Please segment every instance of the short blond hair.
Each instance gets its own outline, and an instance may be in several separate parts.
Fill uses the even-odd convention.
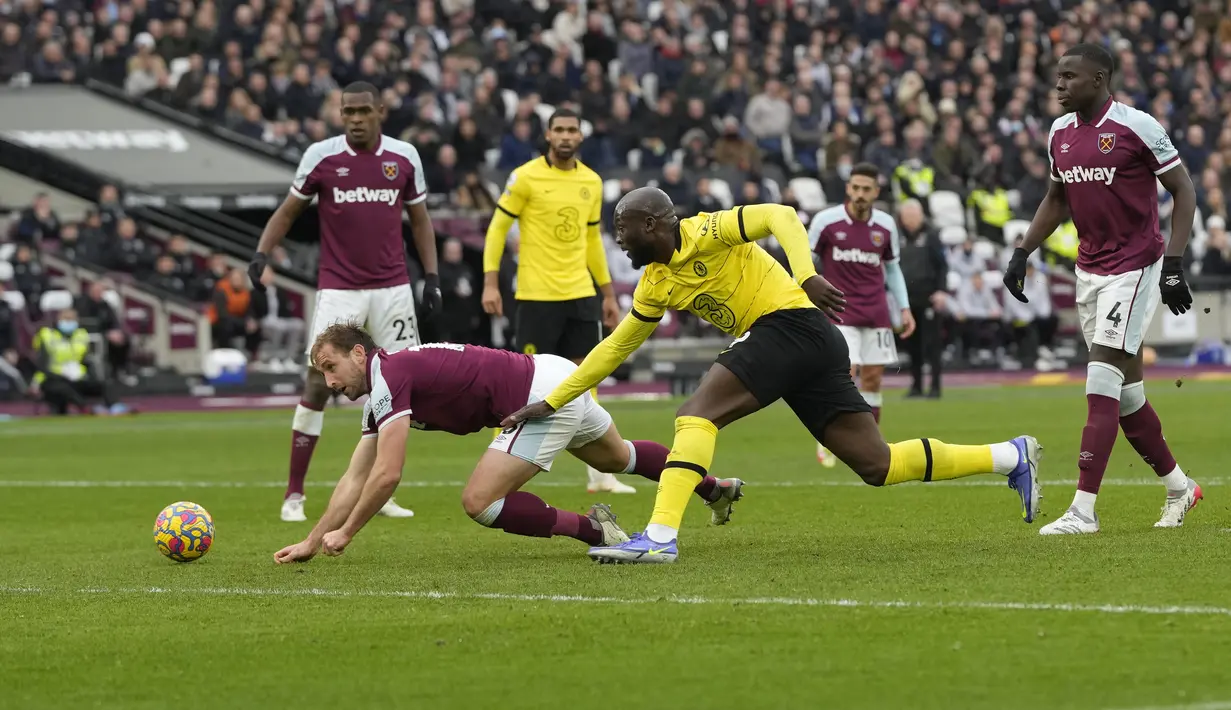
[[[360,323],[353,321],[346,321],[329,325],[317,336],[311,347],[309,354],[311,362],[315,366],[317,356],[321,348],[326,345],[332,346],[340,352],[350,352],[357,345],[362,345],[365,351],[370,352],[377,348],[372,336],[366,331]]]

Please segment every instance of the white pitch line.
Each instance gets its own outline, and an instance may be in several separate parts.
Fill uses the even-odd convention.
[[[38,480],[12,480],[0,479],[0,488],[285,488],[285,481],[222,481],[202,480],[196,481],[144,480]],[[760,488],[857,487],[864,488],[866,484],[854,477],[838,479],[820,478],[802,481],[751,481],[746,484],[753,490]],[[955,487],[1005,487],[1004,479],[982,478],[973,480],[959,480],[934,483],[930,487],[944,488]],[[463,480],[404,480],[398,485],[403,488],[450,488],[463,487],[467,482]],[[1156,487],[1162,485],[1157,477],[1144,478],[1104,479],[1102,486],[1139,487]],[[529,486],[560,488],[580,487],[576,482],[554,480],[532,481]],[[1225,477],[1200,478],[1201,486],[1216,486],[1231,483],[1231,478]],[[1043,479],[1043,485],[1071,486],[1077,484],[1077,479]],[[651,490],[651,482],[635,476],[624,476],[626,482]],[[307,487],[334,488],[336,481],[306,481]]]
[[[987,611],[1023,611],[1069,613],[1216,616],[1231,616],[1231,608],[1202,606],[1148,606],[1144,605],[1011,602],[927,602],[900,600],[878,601],[874,600],[773,597],[729,598],[690,596],[632,597],[543,594],[522,594],[434,591],[355,591],[312,588],[301,589],[245,588],[195,588],[177,589],[157,587],[127,587],[117,588],[95,587],[64,590],[35,587],[0,587],[0,594],[23,595],[161,595],[165,594],[228,597],[309,597],[335,599],[364,598],[495,601],[560,604],[645,605],[667,603],[686,605],[801,607]]]
[[[1214,702],[1161,706],[1153,706],[1129,708],[1121,709],[1124,710],[1231,710],[1231,701],[1212,701]]]

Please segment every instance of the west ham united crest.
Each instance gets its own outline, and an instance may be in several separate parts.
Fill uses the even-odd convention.
[[[1100,133],[1098,137],[1098,149],[1104,154],[1109,154],[1114,148],[1116,141],[1116,133]]]
[[[871,234],[871,240],[874,246],[878,248],[882,247],[884,244],[884,232],[874,231]]]
[[[386,161],[382,163],[382,171],[384,175],[388,180],[392,181],[396,179],[399,173],[399,169],[398,164],[394,161]]]

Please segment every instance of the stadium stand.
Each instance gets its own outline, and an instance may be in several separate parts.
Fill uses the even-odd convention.
[[[1198,187],[1199,217],[1189,258],[1196,288],[1207,288],[1223,314],[1221,290],[1231,284],[1231,251],[1226,232],[1231,155],[1231,18],[1221,0],[1047,0],[788,1],[784,0],[415,0],[248,0],[111,0],[107,2],[10,0],[0,6],[0,125],[0,166],[94,206],[89,211],[52,200],[58,227],[43,219],[34,192],[5,192],[0,204],[13,218],[4,238],[32,249],[0,251],[6,293],[22,293],[27,317],[38,320],[40,293],[106,276],[123,300],[123,320],[136,341],[138,360],[193,373],[220,330],[211,290],[227,269],[243,264],[307,144],[340,133],[339,86],[358,79],[379,85],[389,112],[385,132],[414,143],[425,158],[437,232],[463,245],[446,292],[446,311],[467,322],[441,331],[503,346],[507,335],[474,309],[482,233],[508,169],[539,152],[544,118],[560,105],[578,109],[586,120],[581,159],[604,176],[608,209],[634,185],[657,183],[687,212],[765,201],[794,205],[803,219],[841,198],[851,164],[867,160],[882,168],[886,208],[917,197],[951,258],[949,318],[979,272],[994,299],[1003,303],[996,271],[1047,189],[1046,136],[1059,108],[1050,89],[1056,57],[1079,40],[1105,43],[1119,60],[1116,98],[1153,114],[1168,128]],[[1050,277],[1051,302],[1043,312],[993,319],[976,363],[1049,368],[1082,356],[1073,333],[1071,272],[1076,235],[1062,226],[1037,266]],[[305,219],[279,258],[279,334],[310,316],[315,222]],[[679,338],[713,337],[710,326],[684,315],[660,328],[661,351],[683,357]],[[282,342],[261,354],[259,338],[241,338],[272,370],[285,369],[295,345]],[[1041,322],[1040,358],[1016,352],[1023,317]],[[1198,315],[1202,331],[1228,336],[1227,317]],[[637,276],[615,259],[613,274],[626,299]],[[948,356],[962,365],[964,327],[951,327]],[[254,300],[250,312],[233,314],[248,329],[269,317]],[[1169,230],[1169,196],[1163,194],[1163,226]]]

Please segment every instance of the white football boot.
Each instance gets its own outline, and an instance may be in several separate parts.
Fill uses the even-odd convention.
[[[737,478],[717,479],[716,492],[718,496],[715,500],[706,503],[711,510],[711,524],[717,526],[726,524],[730,520],[734,503],[742,499],[742,488],[745,482]]]
[[[1040,528],[1040,535],[1090,534],[1099,532],[1099,522],[1096,512],[1089,518],[1074,506],[1070,506],[1066,513],[1056,520]]]
[[[823,444],[817,443],[817,460],[824,468],[832,468],[836,466],[837,458],[822,445]]]
[[[629,541],[629,537],[617,523],[617,517],[607,504],[597,503],[590,508],[586,516],[599,525],[602,531],[603,539],[602,546],[609,546],[618,545]]]
[[[613,474],[600,472],[591,467],[587,466],[588,481],[587,492],[592,494],[602,492],[620,494],[629,494],[636,493],[637,489],[621,481]]]
[[[398,505],[392,496],[382,507],[378,512],[379,515],[392,518],[410,518],[414,517],[414,511],[404,508]]]
[[[304,494],[294,493],[285,498],[281,508],[281,520],[287,522],[305,522],[307,519],[304,506],[305,502],[305,498]]]
[[[1168,495],[1167,499],[1162,509],[1161,519],[1155,523],[1154,528],[1174,528],[1182,526],[1187,513],[1195,507],[1203,498],[1202,488],[1189,477],[1187,489],[1179,495],[1175,496]]]

